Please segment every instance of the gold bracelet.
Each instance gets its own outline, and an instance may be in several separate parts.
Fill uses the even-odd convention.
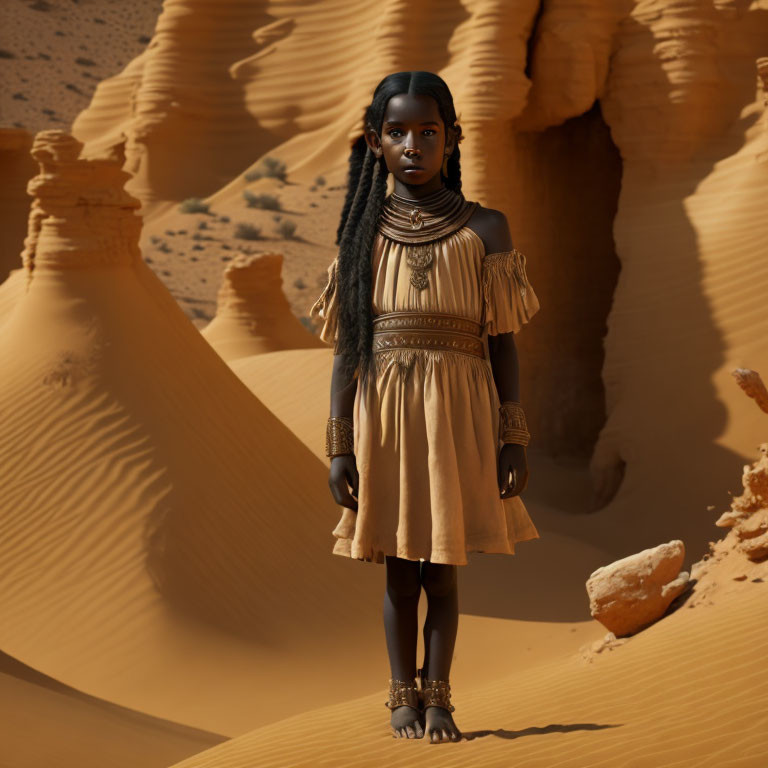
[[[505,401],[501,403],[499,410],[500,414],[500,420],[499,439],[503,442],[523,445],[528,446],[530,439],[530,434],[528,431],[524,412],[521,405],[518,401]]]
[[[338,417],[329,417],[326,430],[326,456],[331,457],[338,455],[354,454],[354,437],[353,418],[345,416]]]

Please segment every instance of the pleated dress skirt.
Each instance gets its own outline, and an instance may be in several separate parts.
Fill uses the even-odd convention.
[[[487,353],[487,335],[519,330],[540,307],[525,271],[525,256],[515,249],[487,255],[481,238],[466,225],[436,243],[425,289],[413,287],[404,245],[378,232],[373,248],[373,315],[382,319],[412,318],[422,313],[445,317],[444,325],[455,319],[460,327],[476,327],[483,356],[463,350],[461,343],[442,348],[394,343],[374,352],[376,375],[357,388],[353,412],[355,457],[359,476],[358,511],[340,507],[341,517],[333,531],[333,554],[383,564],[387,555],[446,564],[467,565],[467,552],[514,554],[515,543],[540,537],[520,496],[501,499],[498,481],[499,427],[499,399]],[[329,268],[328,284],[309,314],[324,320],[319,337],[332,344],[337,339],[336,259]]]

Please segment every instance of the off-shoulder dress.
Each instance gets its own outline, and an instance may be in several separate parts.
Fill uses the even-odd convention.
[[[468,551],[514,554],[514,543],[540,537],[520,496],[501,499],[497,477],[499,442],[499,399],[489,359],[451,350],[400,348],[375,352],[376,374],[365,387],[358,385],[353,412],[355,458],[359,476],[357,512],[341,506],[341,517],[334,530],[333,554],[383,564],[385,555],[447,564],[466,565]],[[486,351],[486,336],[520,330],[539,309],[539,302],[526,274],[526,256],[517,250],[486,254],[482,238],[465,225],[437,243],[426,289],[419,290],[410,284],[404,245],[377,232],[372,255],[373,315],[404,311],[451,313],[480,322]],[[329,266],[326,286],[310,310],[310,317],[321,320],[320,339],[334,345],[338,335],[337,257]]]

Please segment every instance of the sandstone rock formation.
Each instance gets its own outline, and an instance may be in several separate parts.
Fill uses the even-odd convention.
[[[220,355],[228,361],[256,354],[284,349],[318,348],[326,346],[294,316],[282,290],[282,272],[283,257],[282,253],[264,252],[250,255],[238,253],[224,270],[218,297],[217,314],[201,333]]]
[[[768,556],[768,443],[762,443],[759,448],[761,457],[750,465],[744,465],[742,477],[743,493],[732,500],[730,509],[722,514],[715,524],[720,528],[732,528],[732,534],[739,539],[738,549],[751,560],[758,561]]]
[[[742,477],[743,493],[732,499],[730,509],[722,514],[716,522],[717,527],[732,529],[726,538],[727,542],[735,537],[738,541],[735,548],[753,561],[760,561],[768,557],[768,443],[762,443],[759,447],[760,457],[750,465],[744,465]],[[768,392],[758,372],[747,368],[737,368],[732,373],[741,389],[752,399],[762,411],[768,412]]]
[[[630,635],[641,630],[661,617],[674,599],[688,587],[689,573],[680,570],[685,556],[683,541],[675,540],[616,561],[593,572],[587,582],[591,615],[618,637]]]
[[[763,412],[768,413],[768,391],[758,372],[750,369],[742,368],[737,368],[732,373],[738,384],[747,395],[754,400],[758,406]]]

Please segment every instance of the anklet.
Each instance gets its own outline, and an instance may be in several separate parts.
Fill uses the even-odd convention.
[[[409,706],[419,711],[417,687],[414,680],[410,682],[394,679],[390,679],[389,684],[389,698],[385,705],[391,710],[401,706]]]

